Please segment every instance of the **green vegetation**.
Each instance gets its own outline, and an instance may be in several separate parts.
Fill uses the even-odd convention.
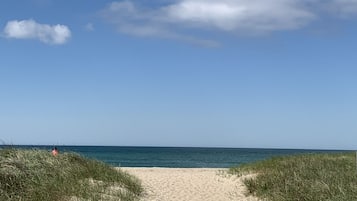
[[[142,192],[142,188],[139,181],[135,178],[120,170],[116,170],[112,167],[101,162],[84,158],[74,153],[68,153],[60,154],[55,157],[51,155],[48,151],[40,150],[29,150],[13,149],[0,149],[0,200],[4,200],[13,201],[17,200],[26,201],[40,201],[91,200],[137,200]]]
[[[229,169],[231,173],[240,175],[250,173],[256,173],[255,177],[244,180],[250,194],[257,196],[263,200],[278,201],[352,201],[357,200],[357,184],[356,161],[354,153],[338,153],[334,154],[317,154],[299,155],[282,157],[278,157],[268,160]]]

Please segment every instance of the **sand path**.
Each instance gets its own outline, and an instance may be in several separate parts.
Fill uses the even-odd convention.
[[[124,170],[140,179],[145,190],[145,194],[142,200],[145,201],[232,201],[230,200],[239,201],[257,201],[254,197],[245,197],[245,188],[241,178],[227,174],[226,169],[204,168],[120,168]]]

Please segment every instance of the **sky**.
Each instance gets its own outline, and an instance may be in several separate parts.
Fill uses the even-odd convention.
[[[0,143],[5,144],[156,146],[270,148],[327,149],[357,149],[357,0],[139,0],[95,0],[91,1],[29,0],[1,0],[0,5]]]

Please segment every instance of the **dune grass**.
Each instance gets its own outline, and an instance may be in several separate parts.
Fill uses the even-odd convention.
[[[13,201],[17,200],[32,201],[39,201],[92,200],[137,200],[140,196],[142,189],[140,183],[137,179],[126,173],[101,162],[84,158],[79,155],[72,153],[68,153],[60,154],[55,157],[45,150],[27,150],[7,148],[8,149],[0,149],[0,200],[4,200]]]
[[[357,200],[357,178],[355,153],[336,153],[334,154],[311,154],[277,157],[252,164],[243,165],[239,167],[231,168],[230,172],[234,174],[239,174],[256,173],[255,177],[245,180],[244,182],[248,189],[249,193],[258,197],[263,200],[276,201],[352,201]]]

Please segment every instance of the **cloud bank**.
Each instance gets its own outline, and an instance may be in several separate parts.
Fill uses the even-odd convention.
[[[71,31],[67,26],[58,24],[58,25],[41,24],[31,19],[29,20],[25,20],[19,21],[15,20],[7,22],[7,23],[3,31],[4,35],[8,38],[23,39],[35,39],[39,40],[44,43],[49,44],[60,45],[66,43],[70,39],[71,35]]]
[[[119,32],[142,37],[152,36],[177,39],[188,38],[192,41],[197,41],[201,40],[194,36],[193,32],[207,33],[218,32],[237,34],[256,35],[267,34],[279,31],[295,30],[303,28],[327,15],[334,16],[349,16],[357,14],[357,0],[184,0],[170,1],[164,5],[158,6],[144,6],[130,0],[111,2],[106,8],[101,11],[101,15],[109,22],[115,25]],[[214,43],[214,41],[208,40],[204,40],[207,42]]]

